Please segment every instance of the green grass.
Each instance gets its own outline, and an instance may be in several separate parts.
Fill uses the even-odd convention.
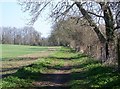
[[[62,49],[48,57],[46,58],[42,58],[30,65],[22,68],[20,69],[14,74],[10,76],[3,79],[1,86],[3,87],[3,89],[7,87],[17,88],[20,87],[34,87],[33,82],[39,81],[43,82],[42,81],[47,79],[47,77],[50,77],[49,75],[46,77],[43,77],[43,75],[55,73],[60,72],[59,69],[65,67],[65,66],[70,67],[71,67],[71,69],[66,71],[67,70],[61,71],[64,73],[68,72],[71,73],[70,76],[70,81],[66,83],[69,87],[70,85],[70,89],[82,89],[97,88],[104,89],[108,88],[113,89],[120,89],[120,75],[118,72],[114,72],[114,68],[105,66],[105,65],[100,64],[100,62],[93,59],[82,54],[73,52],[70,50],[66,48],[60,48]],[[50,81],[52,80],[48,80],[46,81]],[[42,88],[45,89],[47,88]]]
[[[23,88],[28,87],[32,87],[30,83],[32,83],[31,80],[27,79],[21,79],[17,77],[13,77],[11,76],[3,79],[5,80],[1,82],[3,82],[1,86],[3,87],[1,88],[15,88],[13,87],[17,88],[21,88],[22,87]]]
[[[39,58],[46,57],[55,52],[55,51],[60,49],[62,47],[49,47],[33,46],[17,45],[13,45],[3,44],[5,45],[0,45],[1,47],[1,49],[3,49],[0,54],[3,53],[3,55],[0,55],[0,57],[4,57],[2,58],[2,62],[0,58],[0,64],[2,64],[2,66],[0,67],[2,70],[1,72],[0,70],[0,75],[4,75],[2,76],[9,74],[15,73],[17,70],[23,66],[26,66],[31,64],[37,60]]]
[[[0,45],[2,48],[2,59],[15,58],[19,56],[22,56],[23,55],[35,53],[43,51],[48,50],[48,47],[34,46],[30,46],[20,45],[16,45],[2,44],[4,45]]]

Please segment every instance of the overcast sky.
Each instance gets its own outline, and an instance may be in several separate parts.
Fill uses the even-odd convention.
[[[13,1],[12,1],[6,0],[8,1],[0,1],[0,26],[4,26],[17,27],[22,27],[26,26],[26,22],[27,24],[29,20],[27,19],[30,19],[30,16],[28,12],[23,13],[21,9],[21,7],[17,2]],[[50,34],[51,26],[50,20],[46,20],[46,19],[48,15],[47,11],[46,13],[43,13],[45,14],[39,17],[39,18],[35,23],[33,27],[38,31],[42,33],[42,37],[46,37]]]

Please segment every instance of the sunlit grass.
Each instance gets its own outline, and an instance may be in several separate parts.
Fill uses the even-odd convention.
[[[120,85],[120,74],[116,72],[113,71],[115,70],[111,67],[108,67],[104,65],[103,65],[98,61],[96,61],[96,60],[79,53],[72,52],[71,50],[66,48],[63,48],[57,52],[53,54],[49,57],[45,58],[41,58],[37,60],[37,61],[30,65],[24,67],[20,69],[14,74],[10,76],[5,78],[2,83],[4,89],[6,86],[6,85],[10,87],[11,86],[16,88],[17,86],[22,87],[33,86],[32,82],[41,81],[42,81],[43,77],[41,75],[58,73],[62,72],[63,73],[70,73],[71,79],[68,83],[67,81],[67,85],[71,87],[70,89],[83,89],[96,88],[100,88],[102,89],[108,87],[114,89],[119,89]],[[71,68],[68,70],[58,70],[62,68],[63,68],[66,67]],[[49,79],[48,81],[50,81]]]
[[[54,49],[53,48],[55,47],[49,47],[35,46],[30,46],[20,45],[16,45],[2,44],[4,45],[0,45],[2,49],[1,48],[0,50],[2,50],[2,59],[5,60],[3,59],[15,58],[23,55],[35,53],[39,53],[39,52],[48,50],[50,48]],[[57,49],[57,47],[54,48]],[[59,48],[59,47],[58,46],[58,48]]]

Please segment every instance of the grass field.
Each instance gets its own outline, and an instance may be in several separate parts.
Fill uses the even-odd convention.
[[[3,69],[1,70],[0,71],[0,78],[2,74],[3,76],[3,77],[16,72],[16,71],[24,66],[30,65],[31,64],[37,60],[38,58],[47,57],[53,53],[55,53],[53,52],[57,50],[61,47],[46,47],[36,46],[32,46],[16,45],[10,45],[6,44],[8,45],[3,44],[5,45],[0,45],[2,50],[1,51],[2,56],[1,54],[0,65],[0,69]]]
[[[94,60],[94,59],[82,54],[73,52],[72,50],[65,48],[60,48],[62,49],[56,52],[55,52],[49,56],[44,58],[40,58],[33,63],[27,66],[25,66],[20,69],[15,73],[9,76],[4,78],[1,84],[2,88],[5,89],[11,88],[14,89],[18,89],[21,87],[25,89],[34,88],[36,87],[40,89],[88,89],[95,88],[104,89],[108,88],[113,89],[120,89],[120,74],[114,71],[114,68],[105,66],[106,65],[100,65],[102,64],[98,61]]]
[[[24,56],[28,54],[32,54],[39,53],[45,51],[46,51],[51,48],[53,47],[46,47],[36,46],[32,46],[18,45],[13,45],[3,44],[5,45],[0,45],[2,49],[2,53],[0,54],[2,54],[2,58],[3,60],[6,59],[15,58]]]

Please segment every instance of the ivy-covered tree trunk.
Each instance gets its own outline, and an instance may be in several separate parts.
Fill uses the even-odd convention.
[[[120,72],[120,0],[117,7],[116,18],[117,28],[118,32],[117,37],[117,54],[118,66],[119,74]]]
[[[113,37],[114,33],[114,22],[112,12],[110,8],[107,3],[103,2],[104,3],[100,3],[101,7],[103,11],[105,24],[106,34],[106,39],[105,46],[106,54],[106,58],[107,60],[110,54],[109,51],[109,47],[111,46],[109,46],[112,41],[113,43],[114,35]]]

